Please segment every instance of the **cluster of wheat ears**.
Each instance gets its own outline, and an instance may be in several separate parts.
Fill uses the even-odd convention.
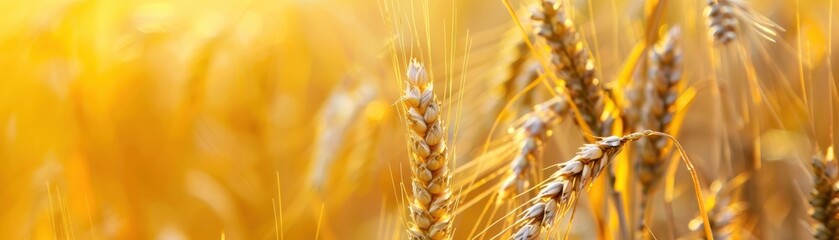
[[[0,0],[0,207],[0,239],[340,239],[810,239],[839,240],[839,167],[833,143],[839,140],[839,93],[833,73],[839,71],[835,17],[838,0],[167,0]]]
[[[723,175],[711,184],[706,183],[677,138],[687,107],[696,93],[684,82],[685,57],[681,44],[683,30],[657,18],[666,7],[666,1],[658,1],[650,7],[644,37],[634,50],[622,72],[609,84],[598,76],[597,62],[570,14],[568,3],[558,0],[540,0],[528,7],[527,16],[504,1],[516,25],[510,35],[517,54],[504,65],[503,84],[508,94],[500,111],[509,117],[487,116],[513,126],[504,139],[513,146],[508,154],[499,154],[487,143],[482,155],[457,166],[447,138],[451,136],[444,114],[451,87],[435,88],[433,76],[424,64],[415,59],[408,61],[401,80],[404,90],[399,101],[407,132],[411,175],[403,208],[407,208],[406,225],[409,239],[452,239],[456,221],[468,221],[472,229],[456,229],[469,232],[469,238],[551,239],[568,237],[578,205],[589,191],[604,193],[605,199],[587,203],[595,208],[600,204],[614,213],[617,232],[599,237],[624,239],[633,238],[645,239],[677,237],[717,239],[750,238],[748,227],[754,217],[744,193],[749,183],[755,181],[760,160],[759,152],[746,153],[748,164],[736,174]],[[718,53],[719,49],[730,49],[747,35],[757,36],[770,44],[781,28],[739,0],[709,0],[704,10],[712,54]],[[839,239],[839,168],[831,146],[824,151],[814,148],[812,165],[813,189],[809,200],[811,219],[799,219],[812,227],[812,235],[817,239]],[[691,232],[656,237],[651,227],[657,211],[666,210],[673,216],[673,180],[680,165],[689,172],[695,195],[696,219],[691,222],[669,222],[673,225],[690,225]],[[570,126],[581,132],[586,143],[567,161],[545,167],[542,154],[556,135],[553,130]],[[771,107],[767,107],[758,81],[747,76],[748,94],[744,115],[771,114]],[[477,220],[457,217],[482,199],[488,199]],[[616,161],[628,161],[632,174],[618,177],[613,167]],[[751,126],[754,122],[741,126],[743,134],[754,137]],[[598,229],[606,229],[612,219],[594,221]],[[548,86],[548,95],[529,90],[535,86]],[[662,189],[665,208],[653,204]],[[471,194],[482,188],[493,188],[483,194]],[[563,119],[573,120],[574,125],[561,125]],[[712,83],[711,89],[721,91],[719,86]],[[491,163],[486,159],[500,159]],[[743,151],[754,151],[754,146]]]

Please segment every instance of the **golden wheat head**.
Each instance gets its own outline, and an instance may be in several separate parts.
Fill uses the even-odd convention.
[[[574,104],[578,109],[584,122],[595,134],[608,135],[600,119],[603,112],[604,103],[603,95],[599,80],[595,76],[594,63],[580,38],[579,33],[575,30],[573,22],[567,15],[562,3],[554,0],[543,0],[532,11],[532,17],[537,35],[546,40],[547,44],[551,49],[551,62],[554,66],[554,70],[557,76],[565,81],[565,86]]]
[[[574,205],[574,201],[588,183],[592,182],[608,167],[612,160],[622,149],[626,142],[633,141],[649,135],[650,130],[643,133],[635,133],[622,137],[612,136],[604,138],[593,144],[586,144],[580,148],[573,158],[559,165],[558,169],[542,187],[532,205],[523,212],[517,222],[523,224],[513,235],[513,239],[520,240],[529,240],[536,239],[544,231],[548,231],[554,223],[557,215],[561,215]]]
[[[535,164],[538,153],[541,151],[542,145],[548,136],[548,130],[550,130],[553,124],[557,123],[568,113],[568,106],[563,97],[555,97],[546,102],[535,106],[533,111],[524,116],[524,121],[517,129],[520,145],[518,154],[511,163],[510,170],[507,176],[499,188],[498,203],[502,201],[519,194],[529,187],[529,173]]]
[[[407,71],[407,87],[404,93],[402,101],[406,109],[407,122],[411,144],[410,160],[412,172],[412,180],[413,198],[410,203],[411,225],[409,229],[409,238],[414,239],[441,239],[448,238],[450,233],[451,219],[450,199],[451,195],[450,188],[451,174],[449,170],[446,147],[444,136],[445,132],[442,124],[440,104],[433,92],[433,84],[429,79],[422,65],[414,60],[409,65]]]

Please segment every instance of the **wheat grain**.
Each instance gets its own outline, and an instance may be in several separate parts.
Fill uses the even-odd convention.
[[[433,84],[428,78],[422,64],[414,60],[408,65],[407,74],[407,87],[403,96],[402,101],[406,109],[407,122],[411,144],[410,163],[411,162],[413,198],[410,203],[411,222],[408,230],[410,239],[444,239],[450,237],[451,217],[450,201],[451,195],[449,184],[451,180],[448,163],[446,145],[444,137],[445,131],[442,124],[440,104],[433,92]]]
[[[543,185],[532,206],[525,210],[517,222],[523,224],[512,237],[517,240],[527,240],[536,239],[541,233],[543,229],[549,229],[553,224],[558,213],[562,214],[573,205],[574,201],[586,185],[596,179],[606,168],[614,157],[619,153],[626,142],[637,140],[652,133],[650,130],[642,133],[634,133],[621,137],[613,136],[604,138],[593,144],[584,144],[572,159],[559,165],[559,170],[553,174],[548,182]]]
[[[610,135],[608,123],[600,120],[604,107],[604,93],[599,81],[595,76],[594,63],[574,27],[573,22],[566,14],[563,4],[554,0],[542,0],[540,4],[532,10],[532,20],[534,20],[535,30],[538,35],[545,39],[551,50],[551,62],[554,66],[556,76],[566,81],[565,86],[570,97],[582,117],[583,123],[578,122],[578,125],[586,124],[593,133],[601,135]]]
[[[499,188],[498,193],[497,202],[499,203],[523,192],[529,187],[529,173],[536,160],[538,153],[541,152],[542,145],[548,136],[548,132],[554,124],[559,122],[568,112],[568,106],[563,97],[555,97],[544,103],[534,106],[534,110],[523,117],[523,121],[516,131],[520,145],[518,154],[511,163],[510,170]]]
[[[815,220],[813,225],[814,229],[814,239],[835,239],[839,238],[839,209],[839,163],[836,161],[832,145],[828,150],[824,157],[817,155],[812,160],[814,184],[809,203],[812,208],[811,213],[811,217]]]

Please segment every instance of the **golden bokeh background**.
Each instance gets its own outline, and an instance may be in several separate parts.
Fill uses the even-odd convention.
[[[285,239],[375,239],[404,238],[400,184],[410,176],[402,121],[396,104],[401,90],[394,74],[394,58],[418,57],[434,64],[438,86],[454,81],[454,96],[445,101],[465,114],[452,141],[458,166],[477,156],[497,113],[491,110],[500,100],[497,80],[503,39],[515,25],[501,1],[252,0],[160,1],[122,0],[59,0],[13,1],[0,2],[0,238],[9,239],[274,239],[280,231]],[[823,87],[830,81],[828,59],[839,60],[828,52],[838,28],[828,22],[837,8],[826,0],[798,1],[750,1],[754,8],[786,29],[777,38],[777,45],[764,41],[768,56],[752,51],[769,99],[775,99],[784,126],[767,127],[755,140],[765,147],[764,156],[763,199],[764,232],[767,239],[807,236],[800,219],[806,218],[807,175],[804,167],[815,146],[826,147],[830,141],[830,97]],[[641,32],[644,1],[579,1],[572,1],[579,12],[577,22],[599,61],[604,81],[612,81]],[[706,114],[714,111],[708,91],[700,91],[679,138],[704,169],[709,183],[720,168]],[[704,1],[672,1],[665,19],[684,27],[686,54],[701,63],[709,46],[701,17]],[[581,142],[581,134],[567,123],[554,133],[558,136],[546,154],[547,162],[565,161]],[[805,81],[814,115],[808,116],[786,97],[790,91],[798,93],[798,56],[803,57]],[[427,17],[431,34],[395,31],[386,19],[424,22]],[[714,74],[708,65],[687,66],[686,75],[691,82],[707,81]],[[467,212],[455,219],[458,239],[465,238],[477,213]],[[430,36],[431,50],[420,45],[397,50],[392,43]],[[677,217],[686,223],[694,214],[692,195],[681,198],[686,210]],[[574,227],[591,228],[584,213]],[[745,84],[733,82],[727,92],[746,89]],[[525,6],[529,1],[513,1],[514,6]],[[463,88],[456,87],[461,76],[466,80]],[[733,66],[731,79],[741,76]],[[809,128],[819,133],[810,138]],[[798,36],[806,40],[798,47]],[[590,236],[576,231],[574,236]]]

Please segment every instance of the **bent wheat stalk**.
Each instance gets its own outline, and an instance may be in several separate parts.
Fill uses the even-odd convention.
[[[433,84],[428,78],[422,64],[412,60],[407,69],[407,87],[402,98],[406,113],[410,142],[410,162],[412,173],[412,180],[413,198],[410,203],[411,220],[408,232],[410,239],[445,239],[450,237],[451,219],[451,193],[450,189],[451,175],[449,171],[445,138],[445,131],[442,124],[440,104],[433,92]]]

